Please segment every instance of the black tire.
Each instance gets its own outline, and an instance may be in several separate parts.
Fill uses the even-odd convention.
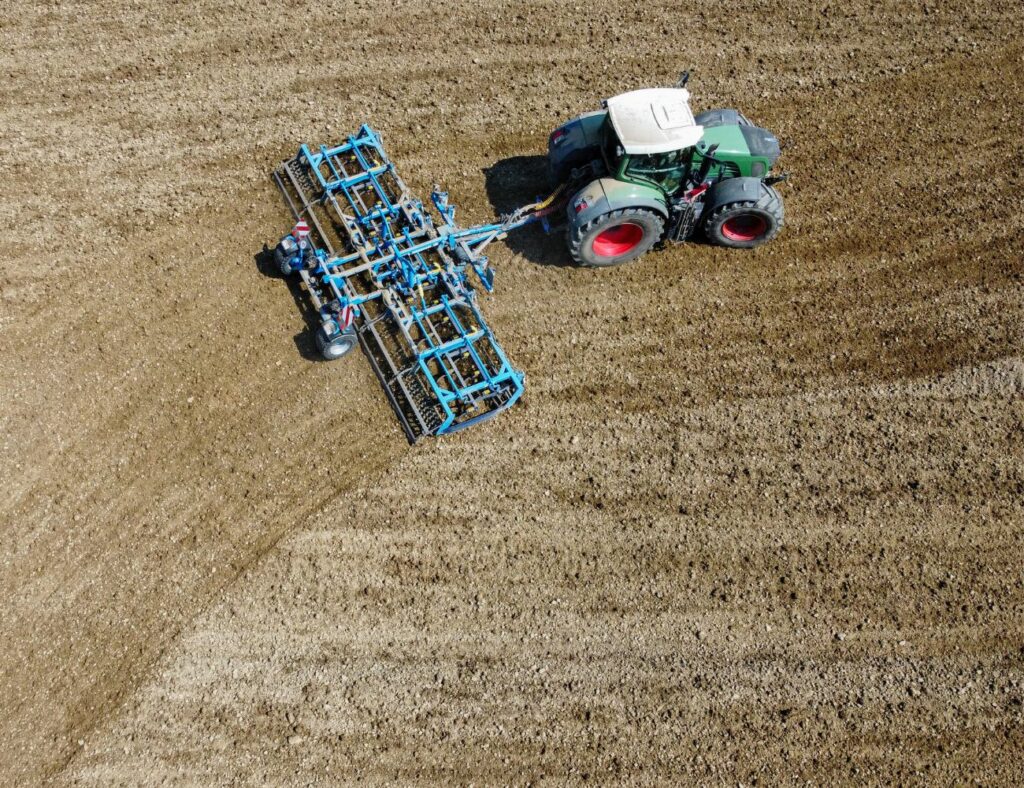
[[[587,267],[611,267],[631,261],[642,255],[660,240],[664,232],[664,220],[661,215],[651,210],[640,208],[629,208],[611,211],[595,218],[578,227],[570,226],[568,243],[570,255],[577,264]]]
[[[711,243],[730,248],[754,248],[770,241],[777,235],[784,225],[784,210],[781,196],[773,187],[762,184],[762,195],[755,201],[742,201],[725,204],[713,210],[703,221],[704,234]]]
[[[291,268],[288,259],[288,255],[285,253],[280,244],[274,249],[274,261],[281,275],[286,277],[291,274]]]
[[[353,350],[359,342],[354,328],[350,327],[336,336],[332,339],[328,339],[321,328],[317,330],[315,336],[318,349],[325,360],[334,360],[340,358]]]

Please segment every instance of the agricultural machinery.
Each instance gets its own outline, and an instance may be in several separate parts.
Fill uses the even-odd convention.
[[[295,228],[276,245],[273,257],[282,274],[299,276],[317,315],[316,342],[323,357],[334,360],[361,345],[411,443],[426,435],[447,434],[488,419],[517,402],[524,390],[524,375],[512,366],[482,316],[468,272],[489,292],[493,287],[493,270],[483,252],[488,244],[525,225],[540,221],[548,231],[556,217],[564,217],[570,255],[580,266],[608,267],[634,260],[660,242],[682,242],[700,233],[713,244],[748,249],[772,239],[783,226],[783,206],[775,185],[786,177],[769,175],[780,151],[777,139],[732,108],[692,115],[685,73],[676,87],[638,90],[608,99],[599,110],[582,115],[557,128],[548,139],[548,163],[553,193],[493,222],[460,229],[446,193],[435,187],[431,197],[432,211],[410,193],[385,152],[379,135],[367,125],[336,146],[301,147],[295,157],[282,163],[272,174],[295,218]]]

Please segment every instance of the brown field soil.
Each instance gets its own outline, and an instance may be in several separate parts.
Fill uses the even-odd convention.
[[[304,3],[12,2],[0,9],[0,524],[0,784],[68,784],[621,781],[651,783],[1020,782],[1024,757],[1024,194],[1019,3],[1005,2],[644,3]],[[748,255],[696,244],[668,248],[620,269],[596,272],[567,267],[563,241],[528,229],[493,247],[499,286],[482,306],[511,359],[529,375],[525,401],[486,426],[409,448],[364,359],[318,364],[288,287],[258,269],[254,258],[289,226],[267,173],[302,141],[329,142],[369,120],[380,129],[404,179],[424,198],[435,181],[448,187],[466,225],[540,192],[538,159],[553,125],[620,91],[670,83],[689,66],[696,109],[735,105],[783,139],[787,228],[773,244]]]

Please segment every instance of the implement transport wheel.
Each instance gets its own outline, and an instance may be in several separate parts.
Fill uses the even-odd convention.
[[[753,248],[769,241],[777,235],[784,223],[784,211],[781,197],[773,187],[762,184],[762,195],[755,201],[744,201],[729,203],[716,208],[707,218],[704,223],[705,235],[710,242],[722,246],[734,248]]]
[[[664,231],[664,220],[658,213],[637,207],[612,211],[601,215],[579,227],[569,228],[569,250],[572,257],[579,265],[590,267],[606,267],[619,265],[637,258],[659,241]]]
[[[325,360],[334,360],[342,357],[356,347],[358,340],[354,327],[350,327],[331,339],[327,338],[322,329],[318,329],[315,335],[317,348]]]
[[[286,238],[277,245],[274,250],[274,261],[281,275],[287,277],[292,273],[291,265],[290,261],[294,256],[297,250],[294,242],[290,238]]]

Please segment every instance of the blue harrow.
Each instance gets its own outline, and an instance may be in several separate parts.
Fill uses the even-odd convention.
[[[299,274],[320,321],[316,333],[317,345],[326,358],[338,358],[359,343],[377,375],[410,443],[424,436],[448,434],[488,419],[513,405],[523,394],[525,376],[511,365],[480,312],[467,272],[470,268],[487,291],[493,289],[493,271],[482,251],[491,241],[502,238],[510,230],[545,217],[555,197],[521,208],[499,222],[463,229],[457,227],[446,193],[435,188],[431,198],[436,215],[410,194],[385,152],[378,134],[366,125],[338,146],[313,148],[303,145],[295,157],[282,163],[272,174],[296,220],[295,229],[278,244],[274,256],[283,274]]]

